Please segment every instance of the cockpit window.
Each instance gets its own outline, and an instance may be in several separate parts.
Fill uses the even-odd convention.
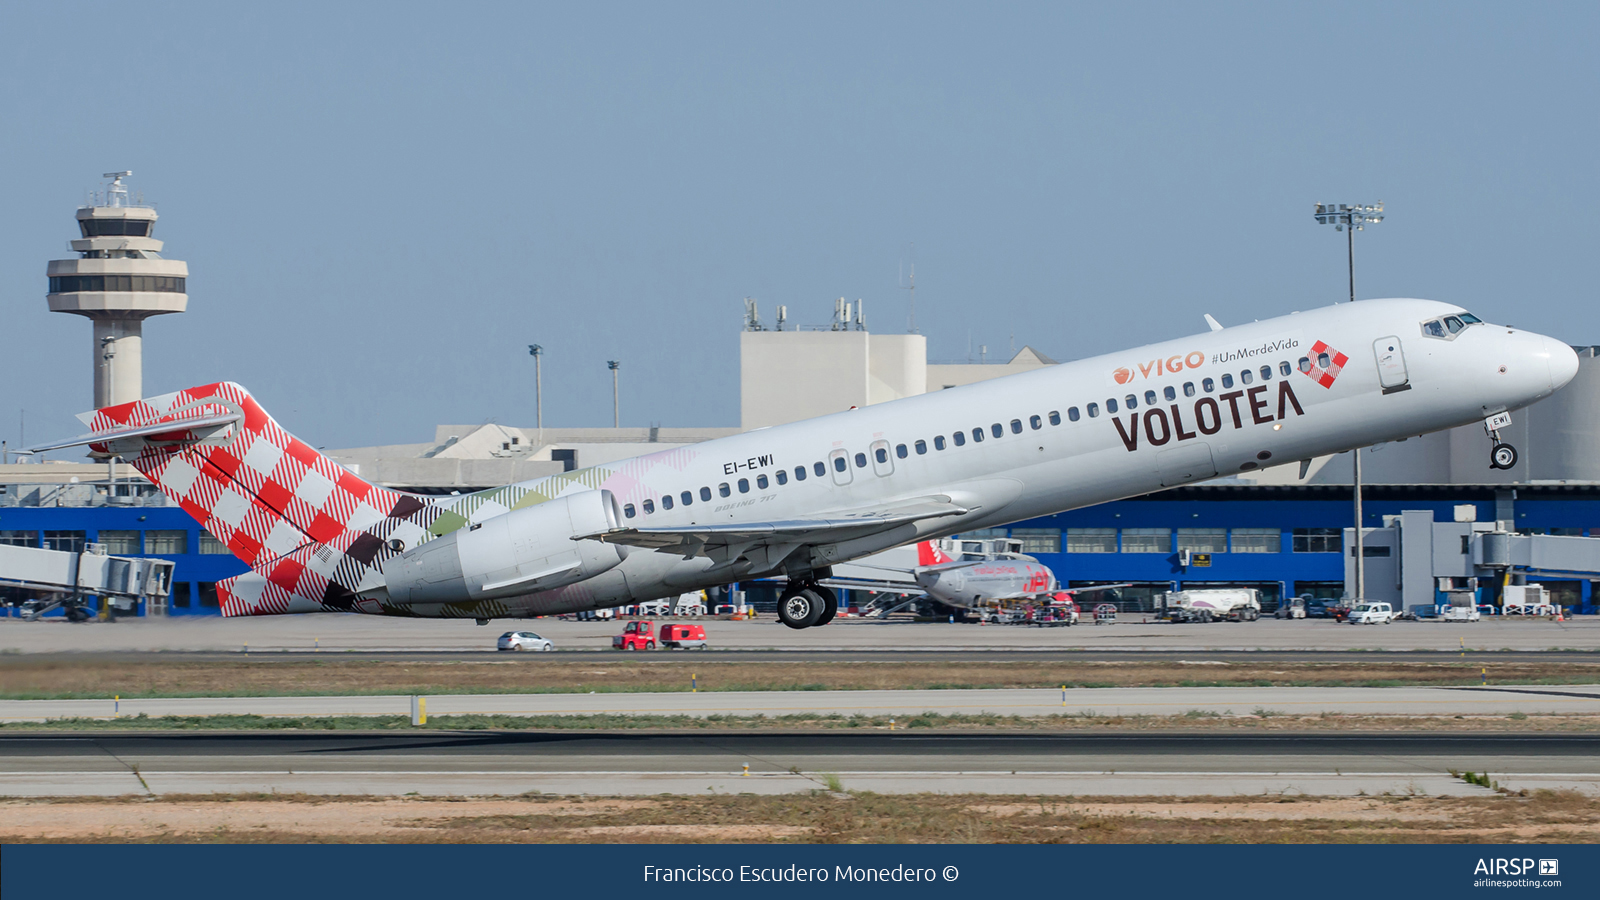
[[[1469,313],[1461,313],[1424,321],[1421,325],[1421,330],[1425,336],[1447,340],[1451,340],[1471,325],[1483,323],[1481,319]]]

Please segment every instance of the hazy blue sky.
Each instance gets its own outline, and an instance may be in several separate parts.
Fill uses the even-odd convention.
[[[834,297],[864,298],[872,331],[904,331],[906,296],[896,283],[907,245],[916,243],[918,322],[936,359],[965,357],[969,337],[1002,356],[1012,336],[1062,360],[1204,330],[1204,311],[1228,323],[1334,302],[1345,294],[1343,238],[1311,221],[1314,201],[1386,201],[1389,220],[1356,237],[1360,296],[1420,296],[1461,303],[1486,318],[1556,334],[1575,344],[1600,342],[1595,303],[1600,217],[1600,5],[1588,4],[726,4],[9,3],[0,8],[0,326],[5,354],[0,436],[15,441],[19,408],[26,408],[30,441],[74,433],[90,399],[89,322],[46,312],[45,261],[67,256],[74,209],[106,170],[134,169],[133,187],[158,204],[167,254],[190,263],[190,312],[146,323],[146,394],[227,378],[246,384],[285,425],[317,446],[430,440],[434,423],[533,422],[530,341],[546,346],[546,424],[610,424],[609,357],[623,360],[623,424],[736,425],[741,297],[788,305],[795,322],[826,323]]]

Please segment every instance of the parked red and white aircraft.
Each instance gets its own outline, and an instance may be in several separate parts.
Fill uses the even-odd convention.
[[[1576,375],[1578,356],[1558,340],[1481,321],[1453,304],[1396,298],[1345,303],[706,442],[465,496],[427,499],[369,484],[287,433],[236,383],[213,384],[85,414],[91,434],[39,450],[87,444],[95,454],[126,458],[253,569],[217,586],[224,614],[233,616],[328,611],[433,617],[518,617],[611,607],[759,577],[786,577],[778,615],[794,628],[826,623],[837,609],[832,593],[818,585],[833,565],[893,547],[1476,422],[1502,428],[1506,414],[1551,394]],[[1493,465],[1514,463],[1514,449],[1495,443]]]

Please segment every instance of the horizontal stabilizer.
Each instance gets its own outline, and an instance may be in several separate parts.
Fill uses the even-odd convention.
[[[125,426],[79,436],[68,440],[50,443],[29,448],[30,452],[42,452],[78,446],[104,444],[137,438],[146,438],[148,442],[179,444],[198,442],[212,435],[219,429],[242,421],[244,417],[240,411],[205,416],[175,417],[137,426]]]

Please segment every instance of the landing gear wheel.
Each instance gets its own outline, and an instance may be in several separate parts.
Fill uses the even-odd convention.
[[[802,629],[815,625],[823,614],[826,605],[822,597],[811,588],[796,586],[786,591],[780,599],[778,606],[778,615],[783,624],[793,629]]]
[[[831,589],[818,585],[809,589],[821,597],[824,605],[821,614],[814,624],[818,626],[824,625],[832,621],[836,617],[838,606],[837,596]]]
[[[1512,445],[1504,443],[1496,443],[1491,450],[1491,468],[1504,470],[1513,468],[1517,464],[1518,458],[1517,450]]]

